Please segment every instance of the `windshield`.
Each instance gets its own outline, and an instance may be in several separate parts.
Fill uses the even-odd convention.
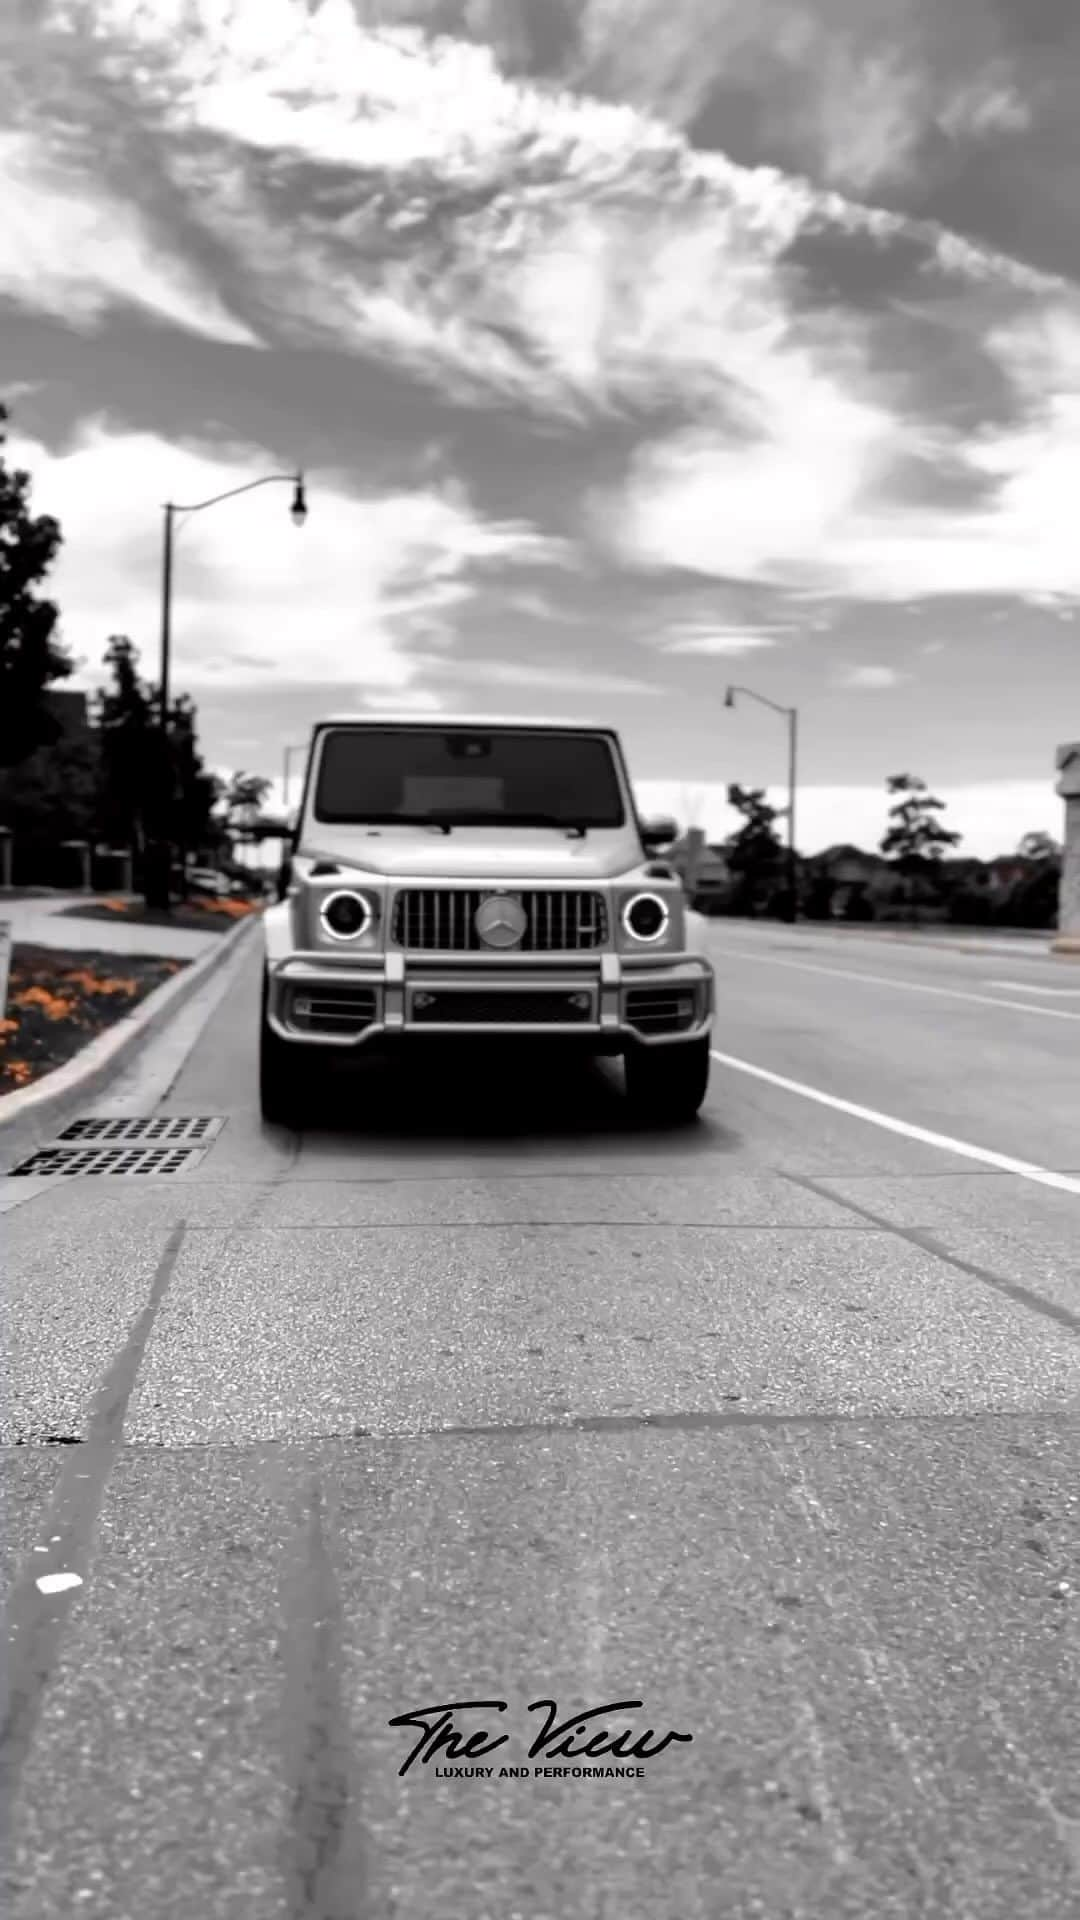
[[[351,728],[328,732],[323,745],[314,804],[314,819],[326,823],[382,823],[468,825],[547,825],[558,828],[618,828],[626,821],[612,745],[604,737],[576,733],[505,731],[489,732]]]

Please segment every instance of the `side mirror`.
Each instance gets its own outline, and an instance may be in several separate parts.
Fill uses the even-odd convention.
[[[679,829],[675,820],[666,816],[655,816],[641,822],[640,830],[642,843],[647,853],[652,853],[663,847],[670,846],[679,836]]]

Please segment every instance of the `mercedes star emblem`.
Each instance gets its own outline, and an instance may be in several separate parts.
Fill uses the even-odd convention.
[[[509,894],[488,895],[481,903],[475,915],[474,924],[478,935],[485,944],[494,948],[511,948],[519,943],[527,927],[527,916],[519,900]]]

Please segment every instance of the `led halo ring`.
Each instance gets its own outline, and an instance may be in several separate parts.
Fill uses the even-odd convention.
[[[360,938],[369,930],[374,917],[370,903],[364,896],[351,889],[338,888],[326,896],[320,905],[319,914],[320,924],[327,937],[339,941],[350,941]],[[332,904],[338,899],[347,899],[358,902],[364,912],[364,918],[358,927],[347,933],[342,933],[329,924],[327,917],[328,911]]]
[[[660,895],[650,892],[642,892],[634,895],[624,905],[621,916],[621,924],[626,934],[640,944],[653,944],[662,939],[667,932],[670,922],[670,911],[667,903]],[[630,918],[631,910],[644,901],[652,902],[660,909],[661,917],[660,925],[654,933],[644,935],[637,932],[631,924]]]

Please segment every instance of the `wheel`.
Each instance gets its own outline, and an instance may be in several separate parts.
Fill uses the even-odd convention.
[[[260,1023],[259,1070],[260,1107],[263,1120],[270,1124],[293,1129],[302,1122],[306,1101],[307,1077],[302,1048],[281,1039],[270,1026],[268,1020],[268,979],[264,974]]]
[[[627,1094],[632,1107],[641,1119],[663,1125],[686,1124],[696,1117],[706,1096],[711,1065],[709,1035],[689,1041],[654,1047],[638,1046],[627,1052],[625,1066]]]

